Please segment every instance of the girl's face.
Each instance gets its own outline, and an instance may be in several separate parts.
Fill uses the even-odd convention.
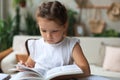
[[[54,44],[59,42],[63,39],[65,31],[66,31],[66,26],[64,25],[59,25],[55,22],[51,20],[48,20],[44,18],[39,18],[38,21],[38,23],[41,35],[44,39],[44,41],[50,44]]]

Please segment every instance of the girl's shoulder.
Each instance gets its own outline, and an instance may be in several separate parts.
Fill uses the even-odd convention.
[[[69,43],[76,42],[80,42],[80,40],[78,38],[74,37],[66,37],[66,41],[71,42]]]
[[[44,39],[40,38],[31,38],[26,40],[26,44],[30,44],[38,42],[40,42]]]
[[[41,43],[42,39],[43,38],[29,38],[31,39],[27,39],[25,43],[25,46],[27,50],[28,54],[31,54],[29,53],[34,51],[36,46],[37,46]]]
[[[26,47],[30,46],[34,46],[38,44],[38,43],[41,44],[43,40],[42,38],[31,38],[26,40],[25,45]]]

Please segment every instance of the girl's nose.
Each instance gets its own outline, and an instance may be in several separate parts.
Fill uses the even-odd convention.
[[[47,36],[48,39],[51,38],[51,33],[49,32],[48,31]]]

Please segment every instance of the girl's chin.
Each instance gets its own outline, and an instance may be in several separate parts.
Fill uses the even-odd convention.
[[[57,42],[51,41],[45,41],[50,44],[55,44]]]

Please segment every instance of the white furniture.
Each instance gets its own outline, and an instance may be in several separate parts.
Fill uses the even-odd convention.
[[[120,38],[107,38],[103,37],[105,38],[95,37],[76,37],[80,39],[80,44],[87,59],[90,65],[91,71],[92,74],[97,75],[109,77],[114,77],[120,79],[120,72],[108,71],[104,69],[103,68],[102,66],[104,58],[103,54],[101,57],[101,52],[103,51],[101,47],[102,42],[103,43],[111,45],[116,45],[120,46]],[[14,68],[12,67],[17,63],[16,59],[15,54],[19,53],[23,54],[26,53],[25,46],[25,41],[30,38],[40,38],[40,36],[26,36],[28,35],[24,36],[26,35],[22,36],[18,35],[19,36],[15,36],[13,42],[13,46],[12,46],[14,51],[6,57],[1,61],[1,69],[2,69],[4,73],[11,73],[13,72],[9,71],[10,68]]]

